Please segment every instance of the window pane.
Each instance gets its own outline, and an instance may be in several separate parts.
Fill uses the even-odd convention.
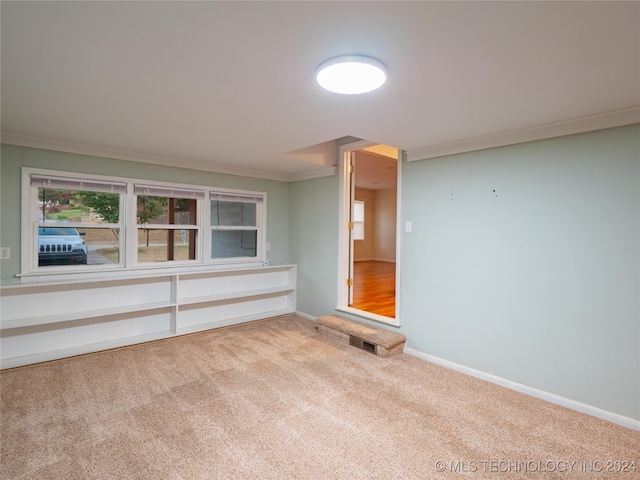
[[[356,222],[364,222],[365,218],[365,216],[364,201],[355,200],[353,205],[354,209],[353,214],[353,221]]]
[[[214,230],[212,233],[212,245],[211,258],[257,257],[257,230]]]
[[[362,222],[354,222],[353,225],[353,239],[356,240],[364,240],[364,223]]]
[[[191,225],[196,225],[196,209],[197,201],[192,199],[151,196],[141,195],[137,197],[137,216],[139,224]]]
[[[46,221],[38,230],[38,266],[78,265],[118,264],[120,259],[119,248],[119,228],[76,228],[65,226],[63,222]]]
[[[197,234],[197,230],[193,229],[178,229],[174,230],[160,229],[146,229],[140,228],[138,231],[138,246],[137,251],[138,255],[137,260],[142,263],[151,262],[161,262],[174,261],[195,260]]]
[[[121,195],[117,193],[58,188],[37,187],[36,219],[38,223],[36,247],[39,267],[66,265],[91,265],[119,263],[119,227],[109,228],[100,227],[101,224],[117,224],[120,220],[120,211]],[[76,223],[95,224],[97,227],[74,227]],[[108,251],[106,255],[101,252]]]
[[[211,202],[211,226],[257,226],[257,203],[219,201],[215,200]]]
[[[353,240],[364,240],[364,228],[365,214],[364,201],[354,200],[353,209]]]
[[[121,259],[119,244],[121,234],[120,229],[110,228],[83,228],[78,229],[82,235],[83,239],[87,245],[88,265],[111,264],[119,264]]]
[[[109,223],[119,223],[120,215],[120,195],[116,193],[111,193],[65,189],[45,188],[39,186],[36,217],[38,221],[49,220],[76,222]]]

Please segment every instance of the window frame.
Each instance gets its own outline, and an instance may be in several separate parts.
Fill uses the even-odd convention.
[[[203,259],[202,252],[203,218],[202,213],[203,205],[206,201],[206,193],[204,187],[194,188],[188,188],[184,185],[178,186],[174,184],[169,185],[147,182],[133,182],[133,195],[132,206],[134,210],[133,225],[135,240],[135,249],[132,244],[133,266],[143,268],[153,268],[161,266],[180,265],[200,265]],[[140,230],[145,228],[149,230],[162,230],[166,231],[191,230],[196,232],[195,258],[184,260],[170,260],[154,262],[142,262],[138,256],[139,249],[138,236]],[[138,222],[137,201],[141,194],[145,196],[164,197],[178,199],[191,199],[196,201],[196,212],[193,224],[148,224]]]
[[[105,177],[81,174],[74,172],[38,169],[23,167],[22,171],[21,234],[23,239],[27,238],[27,242],[21,242],[21,276],[28,275],[55,275],[78,272],[120,270],[125,267],[125,258],[124,253],[126,249],[124,237],[126,217],[125,209],[126,199],[126,180],[118,177]],[[80,182],[84,181],[102,183],[125,183],[125,192],[120,192],[119,207],[119,222],[95,224],[84,222],[68,222],[65,226],[80,230],[94,228],[115,228],[119,230],[118,241],[119,256],[118,263],[95,265],[90,268],[86,265],[58,265],[40,266],[38,258],[38,228],[43,224],[45,219],[38,218],[36,205],[39,203],[38,192],[39,187],[32,184],[32,177],[42,177],[62,179]],[[98,191],[89,188],[83,191]]]
[[[266,233],[267,193],[245,190],[238,190],[223,188],[211,188],[208,193],[208,197],[207,206],[208,232],[206,236],[209,242],[205,251],[209,262],[222,264],[241,263],[253,263],[258,262],[262,264],[266,259]],[[211,256],[213,243],[213,231],[250,231],[257,230],[256,243],[256,257],[242,257],[212,258]],[[256,210],[256,226],[228,226],[212,225],[210,220],[211,216],[211,201],[233,201],[235,196],[235,201],[248,200],[244,203],[254,203],[257,205]],[[251,199],[255,201],[247,201]]]
[[[229,269],[235,266],[244,267],[263,266],[266,260],[267,208],[267,192],[226,188],[211,185],[199,185],[176,183],[143,179],[27,167],[21,167],[21,184],[20,232],[23,239],[21,250],[21,271],[17,276],[26,281],[31,277],[69,278],[92,278],[104,276],[139,274],[160,270],[189,272],[203,269]],[[120,194],[120,207],[119,224],[97,224],[82,222],[69,222],[67,226],[77,228],[120,228],[120,233],[118,237],[119,264],[97,264],[38,266],[38,241],[37,228],[39,224],[37,216],[38,188],[31,185],[31,176],[60,177],[76,181],[125,183],[127,192]],[[196,225],[189,225],[189,229],[196,230],[196,252],[195,259],[158,262],[137,262],[138,228],[136,184],[160,189],[182,191],[196,191],[201,195],[196,201]],[[256,257],[211,258],[212,228],[210,217],[211,196],[213,192],[229,195],[250,196],[261,199],[256,215],[257,232]],[[149,227],[183,229],[182,225],[154,225]]]
[[[365,200],[353,200],[353,229],[354,241],[365,241]],[[358,213],[363,214],[360,221]],[[361,235],[357,234],[361,232]]]

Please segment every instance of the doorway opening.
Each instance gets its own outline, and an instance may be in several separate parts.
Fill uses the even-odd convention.
[[[399,256],[398,227],[399,197],[398,190],[400,171],[399,152],[397,148],[365,141],[360,141],[341,146],[340,151],[341,168],[340,231],[339,279],[338,310],[382,322],[399,325],[397,298],[398,271],[396,260]]]

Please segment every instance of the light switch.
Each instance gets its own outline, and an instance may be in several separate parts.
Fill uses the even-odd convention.
[[[405,232],[410,233],[412,232],[412,221],[406,221],[405,224]]]

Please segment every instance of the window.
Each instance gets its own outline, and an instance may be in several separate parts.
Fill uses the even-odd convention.
[[[88,272],[170,266],[249,264],[262,264],[265,255],[266,193],[251,192],[155,182],[140,182],[136,180],[23,168],[23,237],[29,239],[22,255],[22,275],[34,274]]]
[[[215,259],[244,258],[257,258],[261,256],[261,228],[261,214],[264,197],[260,195],[245,195],[216,191],[210,191],[211,252],[210,258]]]
[[[34,174],[29,177],[33,200],[32,205],[31,229],[33,241],[30,258],[30,263],[39,267],[94,265],[103,264],[118,265],[122,264],[121,245],[123,195],[126,191],[126,184],[121,182],[104,182]],[[109,255],[102,255],[105,250],[109,250]]]
[[[136,259],[138,263],[150,263],[176,261],[192,261],[198,259],[198,236],[200,230],[198,218],[199,205],[204,197],[204,192],[200,190],[179,189],[136,184],[134,190],[136,198],[137,238]]]
[[[365,214],[364,201],[358,200],[354,200],[353,209],[353,240],[364,240],[365,229],[364,231]]]

